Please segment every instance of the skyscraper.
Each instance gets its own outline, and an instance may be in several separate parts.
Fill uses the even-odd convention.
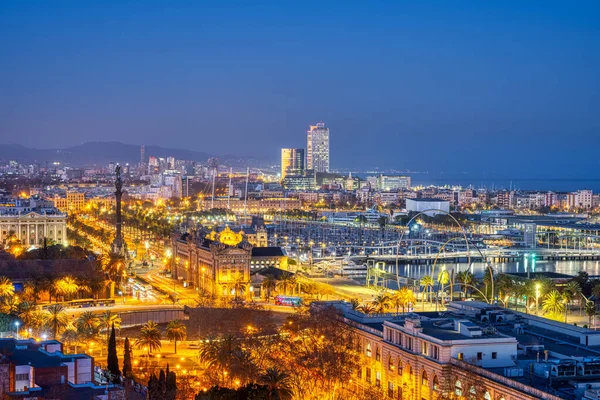
[[[140,164],[141,166],[145,165],[145,146],[143,145],[141,145],[140,150]]]
[[[283,148],[281,151],[281,177],[282,181],[287,175],[295,175],[293,176],[303,175],[304,171],[304,149],[292,148]]]
[[[329,172],[330,161],[329,156],[329,128],[325,127],[324,122],[320,122],[313,126],[311,125],[309,130],[307,132],[307,169],[311,169],[317,172]]]

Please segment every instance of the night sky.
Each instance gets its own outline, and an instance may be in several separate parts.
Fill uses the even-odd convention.
[[[304,147],[308,125],[323,120],[331,129],[332,167],[375,166],[434,171],[503,172],[528,176],[600,177],[600,1],[410,1],[165,1],[43,1],[7,0],[0,2],[0,142],[47,148],[70,146],[93,140],[152,144],[224,154],[254,155],[277,159],[280,147]]]

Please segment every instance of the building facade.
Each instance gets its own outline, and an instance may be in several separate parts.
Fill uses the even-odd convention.
[[[67,244],[66,223],[67,215],[62,213],[50,214],[40,213],[32,211],[26,214],[8,214],[0,215],[0,242],[5,244],[11,235],[15,235],[25,246],[42,246],[45,238],[52,240],[58,244]]]
[[[416,314],[405,316],[394,314],[380,314],[376,316],[368,316],[354,310],[346,303],[338,302],[334,306],[340,310],[346,323],[351,326],[356,335],[356,349],[361,355],[361,366],[352,382],[357,392],[373,386],[381,390],[381,399],[411,400],[463,399],[492,400],[532,400],[537,399],[558,400],[561,398],[493,371],[505,370],[511,373],[518,355],[518,343],[515,338],[483,327],[468,320],[444,317],[430,318]]]
[[[309,130],[307,132],[307,169],[317,172],[328,173],[330,168],[330,132],[323,122],[320,122],[313,126],[311,125]]]
[[[173,261],[171,265],[172,277],[183,283],[185,286],[198,288],[206,292],[220,296],[235,295],[235,290],[232,285],[237,282],[247,285],[250,283],[250,263],[252,247],[248,242],[243,242],[236,245],[230,245],[203,237],[197,233],[174,237],[172,241],[173,253]],[[225,241],[229,239],[221,238]],[[238,293],[239,297],[243,293]]]
[[[281,151],[281,179],[283,180],[288,175],[297,176],[301,176],[304,174],[305,166],[304,162],[305,158],[304,149],[296,148],[283,148]]]
[[[56,196],[52,199],[55,207],[63,212],[73,212],[82,210],[86,203],[85,193],[81,192],[77,192],[67,191],[64,197]]]

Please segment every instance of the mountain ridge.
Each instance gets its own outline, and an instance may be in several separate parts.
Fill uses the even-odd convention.
[[[92,141],[69,147],[46,149],[38,149],[15,143],[8,143],[0,144],[0,160],[16,160],[23,164],[59,162],[68,166],[76,167],[83,166],[105,165],[111,162],[128,163],[134,165],[140,162],[140,149],[141,145],[127,144],[115,141],[106,142],[98,141]],[[193,150],[150,145],[145,145],[145,157],[153,156],[165,158],[169,156],[179,159],[202,162],[213,156],[209,153]],[[233,155],[224,155],[219,157],[221,162],[231,161],[244,159],[257,161],[252,157],[241,157]]]

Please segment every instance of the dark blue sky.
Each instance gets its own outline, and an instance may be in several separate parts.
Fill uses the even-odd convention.
[[[322,120],[331,128],[333,167],[376,166],[435,171],[502,172],[532,176],[600,176],[600,1],[576,1],[316,1],[28,1],[1,1],[0,7],[0,142],[14,142],[42,148],[73,145],[94,139],[190,148],[219,154],[232,153],[276,158],[281,147],[304,147],[307,125]]]

